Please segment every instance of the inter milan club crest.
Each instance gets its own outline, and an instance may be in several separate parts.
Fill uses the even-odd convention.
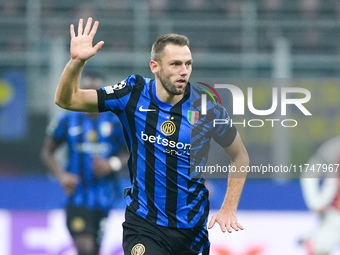
[[[161,128],[162,133],[166,135],[166,136],[170,136],[175,133],[176,129],[176,125],[175,124],[172,120],[174,119],[174,117],[169,118],[172,119],[170,120],[168,120],[162,123]],[[168,118],[170,117],[166,117]]]
[[[188,111],[188,120],[191,125],[192,125],[196,124],[199,118],[199,111]]]
[[[145,252],[145,246],[142,244],[139,243],[137,244],[133,247],[131,251],[131,255],[143,255]]]

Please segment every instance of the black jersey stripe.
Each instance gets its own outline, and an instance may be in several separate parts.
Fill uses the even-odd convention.
[[[203,202],[206,201],[207,201],[207,195],[203,195],[199,201],[197,203],[188,213],[188,222],[192,222],[190,221],[200,212],[202,205]],[[206,218],[205,216],[204,218]]]
[[[165,210],[167,215],[175,216],[169,218],[168,226],[173,228],[177,227],[177,209],[178,191],[178,187],[177,183],[178,179],[177,166],[178,160],[176,155],[168,154],[166,158],[166,185],[167,189],[166,194],[166,199]],[[173,121],[176,127],[175,133],[168,138],[172,140],[178,141],[179,134],[182,121],[182,103],[186,100],[182,100],[174,106],[170,111],[170,116],[175,118],[171,121]],[[172,148],[167,148],[170,150]]]
[[[197,184],[195,189],[194,192],[190,193],[187,198],[187,205],[188,205],[194,201],[194,199],[196,199],[199,194],[205,187],[206,186]]]
[[[130,130],[130,134],[135,134],[136,132],[135,114],[138,102],[145,84],[143,77],[136,75],[136,84],[135,82],[136,89],[133,90],[129,99],[128,105],[128,109],[125,110],[126,112],[128,122]],[[132,135],[132,149],[129,161],[130,165],[130,179],[132,179],[132,183],[136,186],[137,186],[136,180],[137,172],[137,163],[136,165],[137,160],[138,142],[136,135]],[[135,212],[139,207],[138,203],[138,199],[134,199],[130,206]],[[132,196],[136,198],[138,198],[138,189],[134,187]],[[130,163],[133,162],[133,164]]]
[[[174,216],[169,218],[168,226],[173,228],[177,227],[177,222],[176,218],[177,212],[177,205],[178,193],[177,182],[178,178],[177,171],[177,156],[167,155],[166,160],[166,196],[165,209],[166,215],[170,216]],[[176,140],[178,136],[178,131],[176,131],[174,135],[173,134],[172,139]],[[177,128],[180,125],[176,125]]]
[[[208,199],[209,193],[208,193],[205,198],[207,203],[207,204],[204,209],[204,211],[200,218],[200,219],[195,225],[195,227],[199,227],[203,225],[206,221],[209,213],[210,207],[210,203]]]

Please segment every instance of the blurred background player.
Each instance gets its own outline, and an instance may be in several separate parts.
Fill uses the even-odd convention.
[[[338,136],[328,140],[321,145],[312,156],[307,163],[310,171],[305,172],[301,179],[301,184],[303,196],[306,204],[309,209],[319,214],[320,218],[318,226],[308,235],[304,238],[303,243],[305,244],[309,254],[314,255],[330,255],[336,246],[340,244],[340,181],[339,177],[340,149],[340,136]],[[317,167],[321,164],[327,167],[326,171],[317,171]]]
[[[107,112],[102,114],[92,113],[91,114],[76,112],[63,112],[49,124],[41,153],[42,159],[51,172],[56,176],[68,196],[67,206],[66,204],[67,226],[69,231],[76,245],[79,255],[95,255],[99,254],[100,244],[103,234],[106,219],[110,210],[114,203],[117,196],[118,184],[117,172],[120,171],[126,161],[126,148],[121,125],[118,119],[114,114]],[[82,78],[81,82],[84,89],[96,89],[102,87],[104,83],[103,77],[96,73],[86,73]],[[67,157],[65,167],[59,163],[56,151],[63,144],[67,144]]]

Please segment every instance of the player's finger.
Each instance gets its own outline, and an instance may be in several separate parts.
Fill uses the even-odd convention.
[[[72,23],[70,26],[70,32],[71,38],[74,38],[75,36],[74,26]]]
[[[78,36],[81,35],[82,35],[83,31],[83,19],[80,19],[78,25]]]
[[[84,31],[84,34],[87,35],[89,34],[91,27],[92,21],[92,17],[89,17],[86,24]]]
[[[213,216],[210,221],[208,225],[208,229],[211,229],[214,225],[216,221],[216,216]]]
[[[236,231],[240,230],[239,229],[236,223],[231,223],[231,228],[235,230]]]
[[[96,33],[99,25],[99,21],[95,21],[92,28],[90,32],[90,35],[94,37],[94,36]]]
[[[229,225],[228,225],[224,228],[226,229],[228,233],[232,233],[232,227]],[[225,232],[224,230],[223,232]]]
[[[226,231],[226,228],[228,232],[230,233],[231,232],[230,227],[226,226],[228,227],[225,226],[225,224],[220,224],[220,228],[223,233],[227,232]]]
[[[97,43],[93,48],[97,51],[99,51],[102,47],[104,45],[104,41],[101,41]]]
[[[241,230],[243,230],[244,229],[242,225],[238,222],[235,223],[237,227]]]

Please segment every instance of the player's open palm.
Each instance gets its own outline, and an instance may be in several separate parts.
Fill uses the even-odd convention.
[[[70,47],[70,51],[72,59],[76,59],[85,61],[96,54],[100,50],[104,43],[104,41],[99,42],[93,46],[93,40],[98,28],[99,22],[95,21],[92,27],[92,18],[90,17],[87,21],[84,29],[83,24],[83,19],[79,20],[77,33],[76,35],[75,29],[73,24],[71,24],[70,29],[71,38]]]

